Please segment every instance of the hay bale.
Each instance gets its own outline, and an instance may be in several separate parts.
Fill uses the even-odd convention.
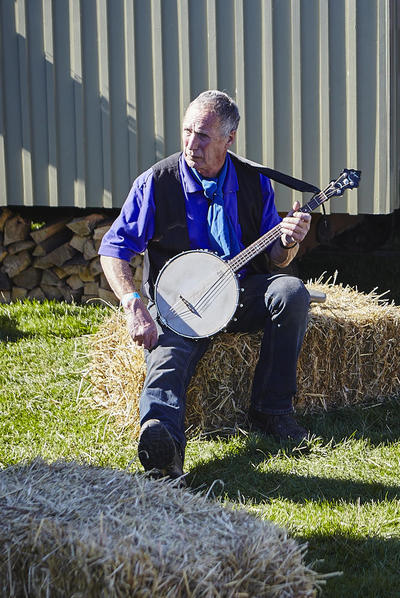
[[[139,416],[139,398],[143,385],[146,373],[146,367],[142,349],[132,341],[127,331],[125,318],[123,312],[118,310],[113,310],[112,314],[104,323],[93,337],[90,350],[90,366],[85,376],[89,378],[93,388],[93,396],[94,404],[109,414],[122,426],[132,427],[133,436],[137,437],[140,429]]]
[[[298,363],[298,391],[295,405],[299,409],[324,409],[391,397],[400,395],[400,377],[399,373],[400,353],[400,308],[383,301],[373,293],[364,294],[350,288],[330,283],[308,283],[309,287],[327,294],[327,302],[311,305],[307,332]],[[199,363],[188,390],[186,425],[190,434],[243,425],[249,405],[252,379],[259,352],[262,333],[249,334],[219,334]],[[138,399],[142,388],[145,374],[145,365],[142,350],[132,342],[126,330],[123,314],[116,310],[93,338],[89,375],[93,386],[93,398],[96,404],[107,410],[124,426],[132,426],[135,436],[139,429]]]
[[[374,401],[379,401],[400,396],[400,308],[384,299],[373,291],[368,294],[359,292],[348,286],[315,282],[311,287],[327,293],[327,302],[320,304],[312,304],[308,326],[298,365],[298,381],[297,406],[306,409],[339,407]]]
[[[166,482],[111,469],[93,467],[59,461],[50,465],[36,459],[31,465],[11,467],[0,473],[0,586],[3,596],[58,597],[72,596],[86,598],[139,596],[144,597],[265,597],[305,598],[317,595],[318,576],[303,563],[305,546],[299,546],[284,530],[269,522],[264,522],[242,510],[234,510]]]

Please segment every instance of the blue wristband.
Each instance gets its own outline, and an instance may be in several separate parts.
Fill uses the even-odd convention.
[[[139,299],[141,298],[139,293],[135,291],[136,292],[127,293],[122,296],[121,301],[122,306],[124,307],[126,306],[126,302],[130,300],[131,299]]]

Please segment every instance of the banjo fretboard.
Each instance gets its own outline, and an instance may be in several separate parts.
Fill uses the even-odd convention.
[[[298,210],[304,213],[310,213],[331,197],[342,195],[345,189],[358,186],[358,182],[361,174],[360,171],[355,170],[345,169],[339,177],[335,181],[331,181],[329,185],[322,191],[312,197],[310,201]],[[233,258],[227,262],[234,272],[236,272],[245,266],[251,260],[263,251],[282,235],[282,227],[280,223],[263,235]]]

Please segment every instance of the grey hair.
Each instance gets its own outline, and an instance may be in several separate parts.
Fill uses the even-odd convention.
[[[210,108],[214,111],[219,118],[223,135],[227,137],[232,132],[237,130],[239,124],[240,118],[238,107],[232,98],[227,94],[218,90],[209,90],[201,93],[191,102],[188,108],[200,106]]]

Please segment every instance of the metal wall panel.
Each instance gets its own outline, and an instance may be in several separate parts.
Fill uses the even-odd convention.
[[[398,126],[397,109],[398,27],[397,3],[390,0],[0,0],[0,205],[102,207],[120,207],[135,176],[162,157],[180,149],[180,125],[187,103],[205,88],[224,89],[236,98],[242,114],[235,150],[243,155],[323,186],[345,166],[363,169],[362,187],[329,206],[327,211],[355,213],[388,213],[399,207],[398,178]],[[277,186],[278,209],[286,211],[299,194]]]

